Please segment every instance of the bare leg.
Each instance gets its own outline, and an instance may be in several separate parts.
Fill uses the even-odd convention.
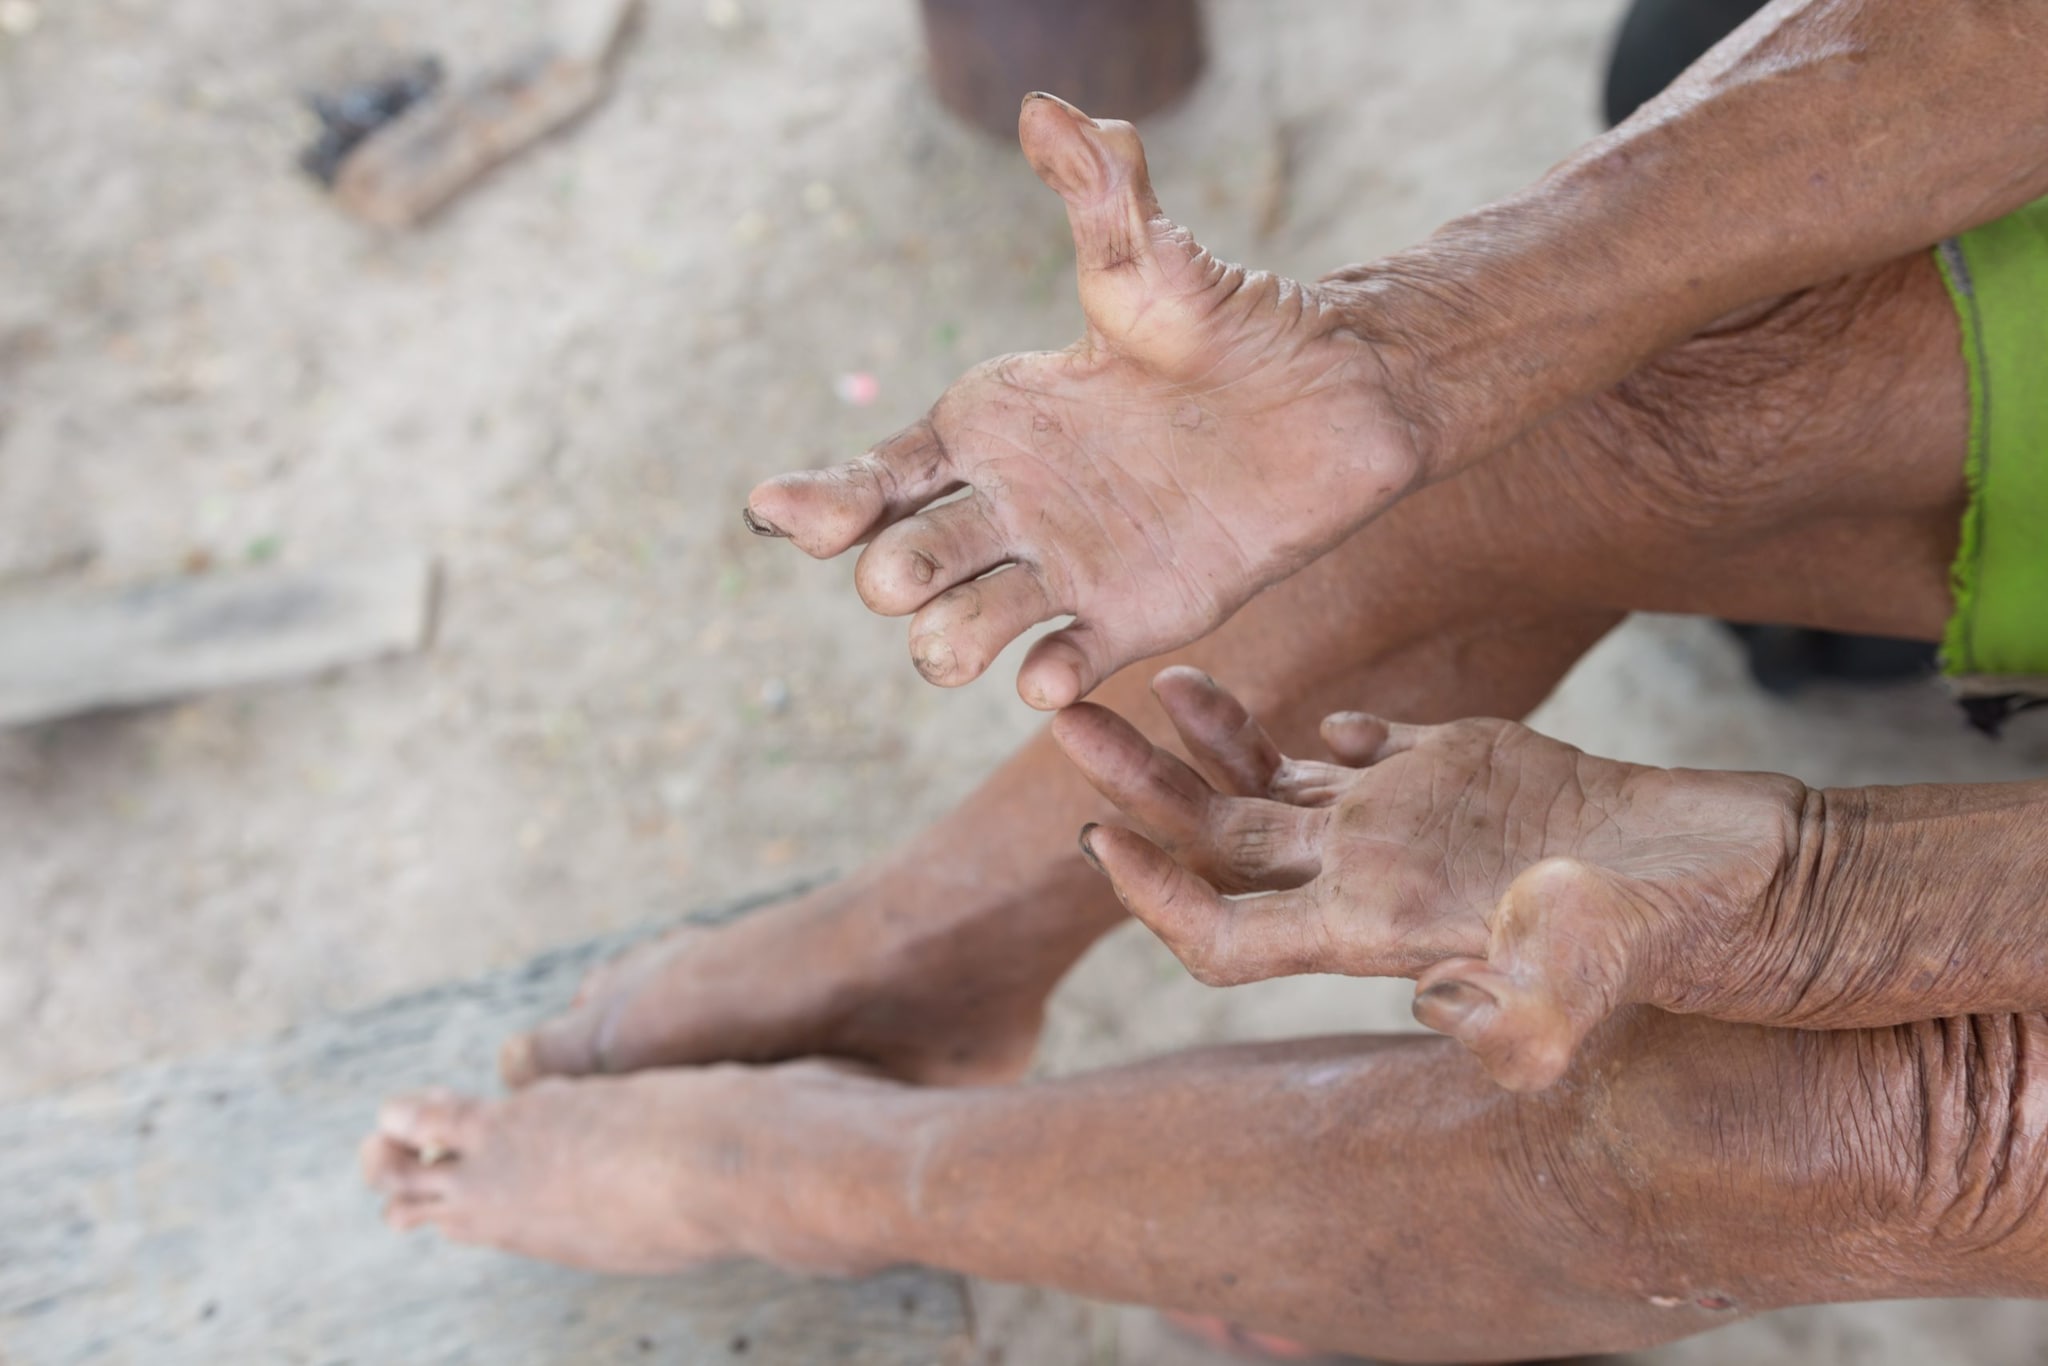
[[[1412,722],[1524,714],[1626,608],[1683,610],[1933,639],[1947,611],[1945,571],[1961,503],[1966,394],[1953,317],[1931,262],[1920,256],[1752,314],[1681,348],[1606,396],[1563,415],[1487,465],[1410,499],[1366,532],[1254,602],[1208,640],[1173,657],[1225,678],[1286,749],[1308,752],[1323,714],[1356,706]],[[571,1013],[506,1047],[508,1080],[728,1059],[758,1061],[819,1053],[861,1059],[917,1081],[975,1082],[1013,1077],[1029,1062],[1046,994],[1084,949],[1124,914],[1075,849],[1074,832],[1109,810],[1042,735],[996,772],[966,803],[887,859],[844,882],[725,928],[678,934],[597,972]],[[1096,696],[1166,743],[1171,736],[1143,692],[1151,664],[1125,671]]]
[[[988,1277],[1056,1285],[1094,1297],[1202,1310],[1334,1348],[1414,1360],[1494,1359],[1645,1347],[1782,1305],[1877,1298],[2041,1293],[2044,1289],[2044,1145],[2025,1112],[2026,1063],[2048,1040],[2039,1017],[1980,1017],[1895,1029],[1808,1035],[1638,1011],[1609,1022],[1560,1086],[1536,1096],[1499,1091],[1449,1039],[1353,1038],[1205,1051],[1073,1080],[1014,1087],[923,1090],[814,1063],[663,1071],[543,1085],[496,1103],[430,1096],[391,1112],[363,1156],[397,1223],[602,1269],[654,1271],[743,1254],[810,1269],[856,1270],[908,1259]],[[422,1166],[421,1146],[447,1150],[451,1160]]]

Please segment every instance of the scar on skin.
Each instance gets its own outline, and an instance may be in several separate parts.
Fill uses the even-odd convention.
[[[913,552],[911,560],[911,574],[921,584],[929,584],[933,579],[937,570],[937,563],[932,557],[924,552]]]
[[[1203,419],[1202,409],[1196,402],[1186,402],[1176,408],[1170,420],[1172,427],[1183,430],[1194,430],[1201,426]]]

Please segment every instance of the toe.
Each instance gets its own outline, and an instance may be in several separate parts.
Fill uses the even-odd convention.
[[[910,647],[914,663],[926,680],[941,686],[960,686],[980,676],[1011,641],[1058,611],[1035,573],[1023,566],[1011,566],[947,591],[918,612],[911,624]]]
[[[366,1184],[394,1201],[435,1202],[445,1199],[450,1191],[455,1163],[439,1156],[429,1163],[419,1150],[380,1131],[366,1136],[359,1148],[359,1162]]]
[[[393,1142],[412,1151],[426,1165],[431,1166],[446,1157],[457,1156],[474,1148],[482,1129],[482,1102],[441,1088],[394,1098],[381,1107],[376,1131]]]
[[[518,1090],[546,1076],[583,1076],[604,1072],[600,1042],[604,1017],[609,1008],[601,1000],[574,1007],[530,1032],[507,1039],[499,1054],[500,1075],[508,1086]]]
[[[986,573],[1005,558],[1006,551],[997,528],[988,517],[986,502],[976,494],[899,521],[878,534],[861,556],[856,569],[856,589],[869,608],[883,615],[896,616],[911,614],[948,589]]]

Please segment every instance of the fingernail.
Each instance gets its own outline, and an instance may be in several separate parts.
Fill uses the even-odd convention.
[[[1080,829],[1078,840],[1079,847],[1084,857],[1095,871],[1107,877],[1106,871],[1091,845],[1091,835],[1099,827],[1099,823],[1089,822]]]
[[[1418,1002],[1427,1002],[1434,1010],[1437,1018],[1427,1023],[1447,1033],[1462,1036],[1482,1011],[1496,1007],[1497,1003],[1491,995],[1470,983],[1456,980],[1448,980],[1435,984],[1419,995]]]
[[[914,664],[922,675],[932,682],[941,682],[952,676],[956,669],[957,661],[953,649],[940,638],[927,637],[911,642],[911,650]]]
[[[760,517],[749,507],[743,507],[742,514],[743,520],[749,531],[758,536],[777,538],[787,538],[788,533],[767,520]]]

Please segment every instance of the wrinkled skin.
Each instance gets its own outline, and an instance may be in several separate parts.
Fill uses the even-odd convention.
[[[1961,506],[1968,398],[1952,312],[1932,262],[1919,256],[1747,314],[1688,343],[1602,399],[1569,411],[1485,465],[1411,499],[1172,660],[1225,677],[1286,751],[1318,750],[1323,716],[1360,705],[1416,723],[1524,713],[1627,608],[1697,612],[1934,639],[1949,610],[1946,572]],[[1113,812],[1042,735],[944,819],[856,877],[713,930],[682,929],[593,972],[571,1010],[505,1045],[507,1082],[729,1060],[762,1061],[819,1053],[862,1060],[913,1081],[952,1084],[1013,1080],[1030,1060],[1047,994],[1068,966],[1125,913],[1077,851],[1075,832]],[[1171,744],[1146,688],[1151,667],[1112,678],[1099,700]]]
[[[2038,1159],[2017,1063],[2041,1046],[2037,1022],[2003,1015],[1900,1030],[1811,1035],[1624,1010],[1588,1040],[1564,1081],[1537,1095],[1504,1092],[1450,1039],[1349,1040],[1202,1053],[1042,1086],[1007,1085],[1028,1062],[1051,985],[1124,912],[1074,842],[1080,825],[1112,812],[1042,735],[943,820],[856,878],[720,928],[658,941],[592,978],[579,1006],[506,1046],[507,1079],[530,1089],[506,1102],[461,1101],[479,1117],[467,1144],[382,1127],[368,1147],[379,1186],[464,1237],[607,1266],[606,1248],[637,1246],[634,1266],[677,1265],[746,1248],[807,1265],[868,1265],[845,1224],[888,1239],[887,1254],[1116,1298],[1194,1307],[1316,1342],[1416,1360],[1525,1356],[1663,1341],[1769,1305],[1895,1294],[2022,1294],[2041,1283],[2029,1206]],[[1524,714],[1628,608],[1702,612],[1930,638],[1940,631],[1960,500],[1968,401],[1952,315],[1930,261],[1919,256],[1732,319],[1458,478],[1420,492],[1175,659],[1227,679],[1284,752],[1311,753],[1321,717],[1354,706],[1415,723]],[[706,1172],[704,1085],[734,1086],[726,1101],[755,1117],[734,1156],[770,1134],[855,1155],[791,1151]],[[678,1226],[731,1229],[724,1244],[666,1243],[639,1196],[606,1181],[610,1142],[642,1144],[619,1164],[648,1182],[673,1149]],[[859,1103],[827,1105],[813,1072],[718,1068],[712,1084],[687,1065],[819,1054],[859,1060],[891,1075],[837,1080]],[[1167,740],[1144,686],[1157,665],[1112,678],[1099,700]],[[772,1168],[819,1226],[785,1228],[765,1191],[711,1189]],[[877,1133],[922,1137],[906,1206],[897,1151]],[[418,1139],[457,1155],[422,1167]],[[565,1248],[559,1211],[583,1221]]]
[[[1781,1305],[1910,1295],[2027,1293],[2041,1286],[2045,1165],[2039,1131],[2010,1101],[2048,1035],[2037,1017],[1980,1017],[1886,1030],[1802,1034],[1629,1009],[1594,1033],[1561,1084],[1535,1096],[1501,1091],[1449,1039],[1355,1037],[1203,1051],[1106,1073],[1015,1088],[927,1089],[811,1063],[664,1071],[541,1086],[496,1103],[427,1095],[389,1108],[363,1155],[394,1223],[606,1271],[671,1271],[734,1256],[766,1257],[807,1270],[856,1271],[906,1259],[1107,1297],[1218,1314],[1316,1344],[1407,1360],[1496,1360],[1645,1347]]]
[[[1090,781],[1151,839],[1120,827],[1092,826],[1081,838],[1124,902],[1205,983],[1224,985],[1308,972],[1419,977],[1416,1018],[1469,1044],[1503,1085],[1532,1090],[1555,1082],[1581,1039],[1621,1002],[1675,1006],[1755,960],[1795,868],[1805,785],[1777,775],[1671,771],[1600,759],[1508,721],[1472,720],[1421,728],[1350,712],[1325,718],[1321,733],[1337,763],[1287,758],[1233,696],[1194,670],[1167,670],[1154,685],[1193,768],[1103,708],[1081,703],[1056,719],[1052,733]],[[1227,902],[1218,892],[1273,894]]]
[[[911,615],[911,656],[927,680],[952,687],[976,679],[1005,646],[1034,625],[1071,612],[1077,621],[1032,646],[1019,672],[1018,691],[1030,705],[1050,710],[1085,695],[1121,667],[1205,635],[1262,588],[1299,570],[1420,480],[1425,465],[1394,377],[1399,349],[1367,341],[1357,289],[1311,286],[1216,260],[1158,210],[1136,134],[1127,123],[1095,121],[1050,96],[1026,100],[1019,131],[1029,162],[1068,205],[1087,334],[1064,351],[1005,356],[976,367],[947,390],[926,418],[846,466],[780,476],[750,494],[748,525],[826,557],[867,540],[855,577],[863,601],[883,615]],[[931,505],[963,487],[967,497]]]

